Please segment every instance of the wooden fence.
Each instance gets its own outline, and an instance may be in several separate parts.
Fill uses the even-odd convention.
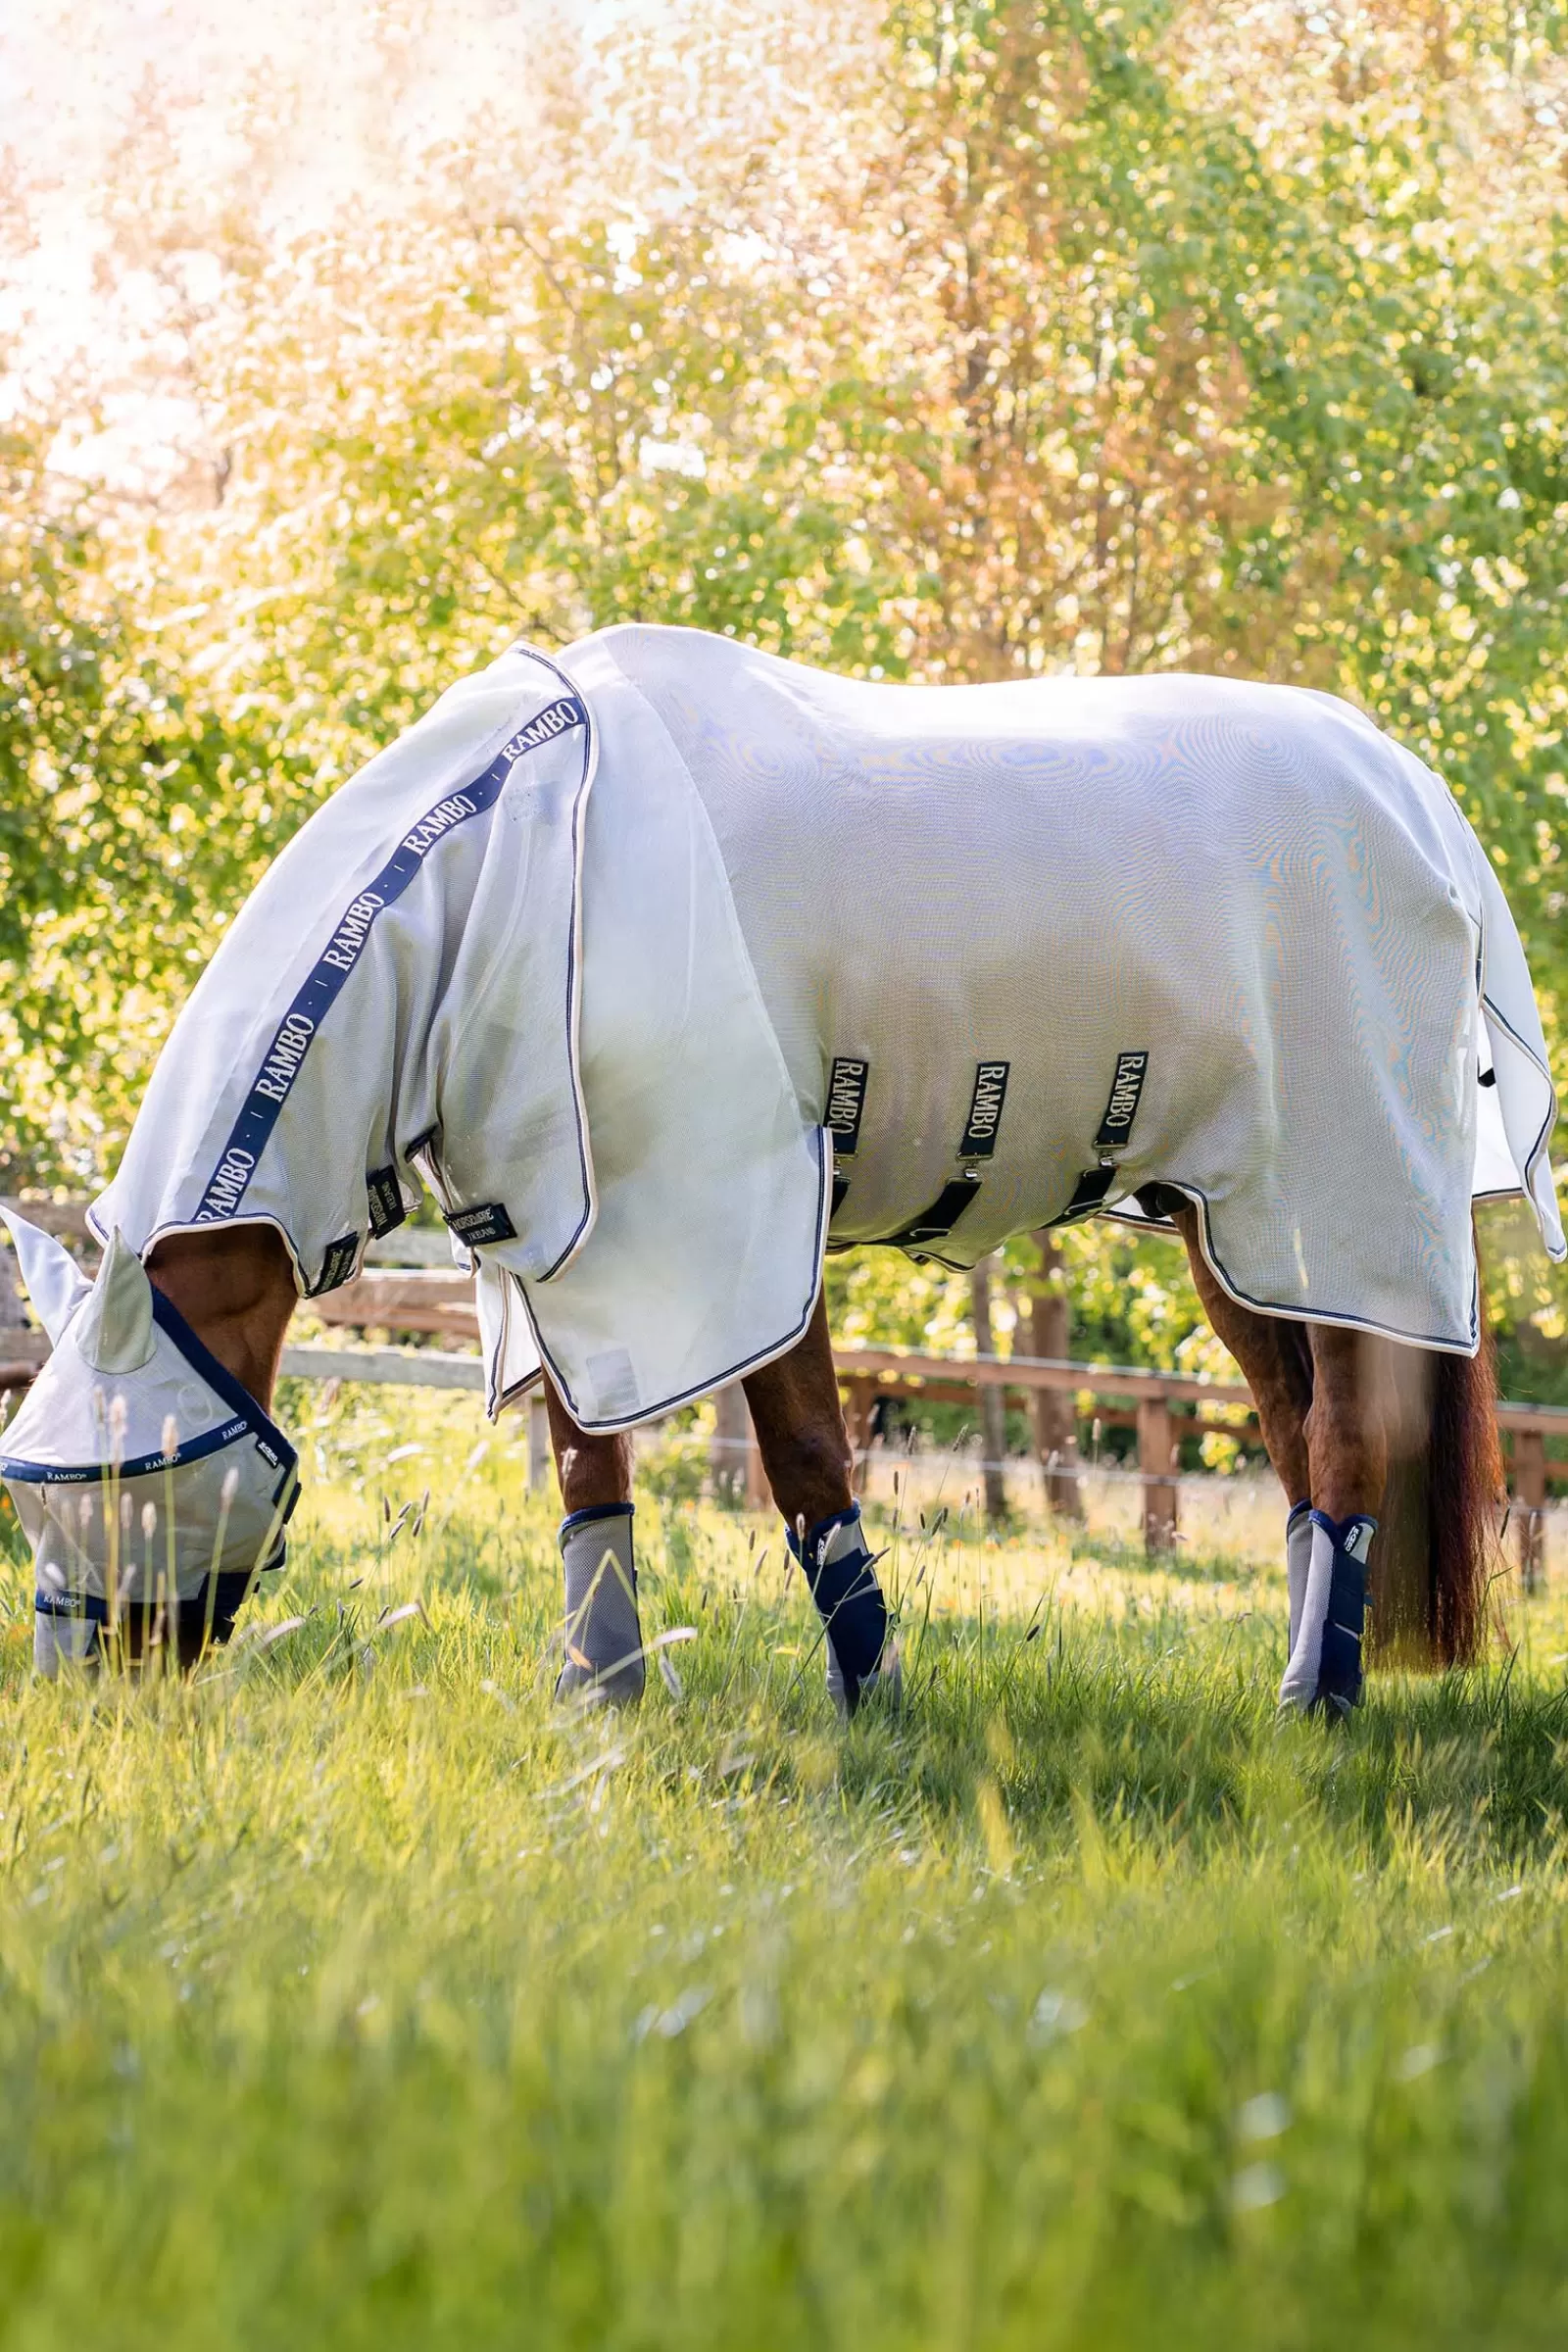
[[[1043,1392],[1055,1391],[1093,1399],[1094,1417],[1106,1427],[1134,1429],[1146,1547],[1163,1551],[1175,1541],[1179,1511],[1178,1461],[1182,1440],[1209,1432],[1256,1438],[1255,1412],[1246,1385],[1127,1367],[1029,1356],[960,1358],[916,1350],[841,1347],[836,1352],[858,1464],[866,1460],[877,1397],[973,1405],[982,1388],[1000,1387],[1007,1400],[1024,1404]],[[311,1303],[328,1327],[401,1333],[477,1345],[478,1325],[470,1277],[428,1259],[447,1254],[444,1236],[415,1236],[425,1264],[376,1267]],[[1550,1480],[1568,1484],[1568,1408],[1501,1402],[1498,1409],[1524,1573],[1531,1582],[1544,1562],[1544,1515]],[[282,1370],[297,1377],[484,1391],[483,1367],[477,1354],[448,1349],[307,1346],[285,1348]],[[25,1385],[48,1352],[42,1334],[0,1327],[0,1390]],[[78,1203],[17,1204],[36,1223],[75,1236],[86,1230]],[[754,1501],[766,1501],[766,1489],[749,1423],[741,1419],[731,1443],[745,1447],[744,1491]],[[1054,1481],[1083,1477],[1081,1463],[1054,1455],[1045,1466]],[[405,1234],[371,1250],[392,1258],[415,1254]],[[530,1454],[543,1447],[542,1429],[532,1431]]]

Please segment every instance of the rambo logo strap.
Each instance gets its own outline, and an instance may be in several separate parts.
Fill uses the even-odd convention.
[[[1102,1155],[1099,1166],[1080,1173],[1073,1195],[1053,1225],[1074,1222],[1097,1211],[1108,1197],[1119,1173],[1113,1153],[1128,1144],[1149,1067],[1148,1051],[1127,1051],[1118,1054],[1110,1094],[1094,1144]]]
[[[959,1173],[949,1180],[929,1206],[896,1232],[884,1238],[886,1245],[915,1252],[946,1238],[971,1205],[981,1189],[982,1176],[970,1162],[994,1157],[1010,1068],[1007,1060],[989,1060],[976,1064],[970,1106],[958,1150]]]

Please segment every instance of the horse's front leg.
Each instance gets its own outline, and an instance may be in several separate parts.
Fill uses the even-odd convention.
[[[853,1455],[843,1417],[823,1298],[820,1294],[808,1331],[789,1353],[745,1379],[744,1386],[763,1465],[775,1500],[784,1517],[790,1548],[800,1560],[824,1627],[829,1690],[842,1712],[853,1714],[866,1689],[880,1680],[896,1691],[898,1676],[897,1652],[889,1638],[888,1613],[852,1488]]]
[[[645,1672],[637,1600],[631,1487],[632,1453],[628,1436],[587,1434],[577,1424],[546,1378],[545,1394],[552,1443],[565,1516],[560,1530],[565,1584],[564,1660],[556,1686],[559,1698],[594,1689],[617,1704],[633,1703],[643,1692]]]

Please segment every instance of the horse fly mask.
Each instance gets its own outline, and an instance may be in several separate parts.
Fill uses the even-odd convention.
[[[61,1245],[13,1212],[6,1217],[35,1308],[54,1342],[52,1354],[15,1418],[0,1435],[0,1470],[34,1556],[36,1663],[46,1672],[62,1657],[83,1657],[122,1612],[137,1607],[200,1611],[223,1631],[255,1576],[282,1565],[283,1531],[297,1494],[296,1453],[282,1434],[151,1284],[136,1254],[114,1236],[94,1283],[88,1283]]]

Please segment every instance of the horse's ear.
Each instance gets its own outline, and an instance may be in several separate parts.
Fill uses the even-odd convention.
[[[75,1333],[77,1350],[90,1367],[104,1373],[129,1373],[146,1364],[154,1353],[155,1338],[152,1287],[138,1255],[123,1241],[117,1228],[111,1240]]]
[[[69,1251],[55,1239],[11,1209],[3,1211],[3,1222],[9,1231],[30,1301],[52,1344],[57,1345],[63,1330],[92,1287]]]

